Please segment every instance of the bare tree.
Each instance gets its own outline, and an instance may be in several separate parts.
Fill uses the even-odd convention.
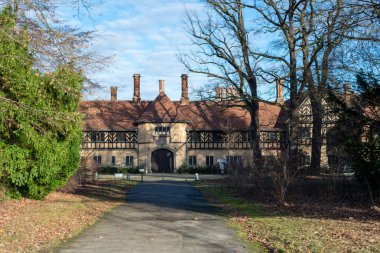
[[[304,88],[308,88],[308,95],[311,101],[312,113],[312,145],[311,170],[316,173],[320,173],[322,137],[322,126],[324,111],[322,103],[333,72],[331,63],[337,50],[347,43],[353,43],[353,41],[366,41],[377,42],[379,38],[376,26],[376,15],[370,15],[371,11],[376,12],[377,5],[372,1],[365,1],[361,2],[346,0],[320,1],[316,0],[283,1],[266,0],[247,6],[260,13],[260,18],[266,20],[262,27],[263,31],[272,33],[279,36],[280,45],[285,45],[287,49],[255,54],[282,65],[285,71],[284,76],[289,78],[290,99],[289,108],[289,145],[291,150],[296,150],[296,141],[298,118],[298,110],[299,100]],[[267,70],[262,71],[267,75],[272,76],[280,75],[279,71]],[[290,159],[297,156],[294,151],[290,153]]]
[[[208,11],[203,18],[199,14],[188,11],[185,22],[187,31],[191,40],[196,49],[189,53],[181,53],[179,57],[181,61],[190,72],[203,74],[214,79],[219,85],[232,86],[237,93],[231,92],[227,93],[222,99],[221,104],[225,106],[239,106],[244,108],[249,112],[251,119],[249,128],[252,133],[252,141],[255,165],[261,164],[261,152],[259,144],[260,138],[260,127],[258,114],[259,110],[259,103],[257,77],[255,73],[258,61],[258,57],[252,55],[252,41],[254,38],[251,30],[246,28],[247,21],[245,19],[244,6],[241,0],[221,0],[217,1],[211,0],[207,0],[206,4]],[[228,103],[223,100],[235,100],[235,103]]]
[[[300,40],[299,35],[300,28],[298,12],[299,8],[306,1],[302,0],[294,1],[265,0],[261,1],[248,2],[245,6],[255,11],[258,15],[256,22],[260,24],[259,31],[271,34],[272,42],[276,44],[276,49],[269,51],[262,52],[258,51],[252,52],[252,54],[265,60],[267,64],[260,68],[261,76],[270,83],[278,79],[285,80],[284,85],[288,88],[290,97],[289,102],[283,106],[287,113],[288,121],[285,142],[285,151],[289,160],[287,164],[288,169],[295,171],[297,170],[298,144],[299,107],[306,84],[299,76],[300,70],[302,63],[298,54],[299,50],[298,44]]]
[[[64,20],[60,18],[56,11],[58,6],[65,6],[69,8],[76,8],[79,12],[82,7],[88,14],[92,6],[99,1],[75,0],[68,1],[56,0],[5,0],[0,3],[0,8],[4,8],[9,5],[17,17],[17,29],[6,35],[12,38],[17,38],[11,33],[18,33],[22,31],[26,31],[29,37],[28,48],[34,59],[34,66],[44,73],[52,71],[58,66],[70,63],[78,70],[85,74],[90,74],[97,70],[101,70],[110,59],[110,57],[101,55],[90,49],[89,45],[95,35],[94,31],[83,31],[79,28],[75,28],[65,24]],[[90,89],[97,86],[93,79],[87,75],[87,80],[85,89]],[[6,33],[8,32],[0,27],[0,32]],[[0,57],[10,57],[7,54]]]

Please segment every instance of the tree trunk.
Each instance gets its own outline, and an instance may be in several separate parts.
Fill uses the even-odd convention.
[[[260,169],[262,168],[262,160],[260,144],[260,134],[259,113],[259,103],[257,97],[257,87],[256,80],[252,80],[252,84],[250,83],[252,99],[251,98],[250,115],[251,115],[250,130],[252,134],[253,155],[254,161],[256,166]]]
[[[312,145],[311,158],[310,171],[312,174],[319,175],[321,172],[321,151],[323,139],[322,136],[322,130],[323,112],[322,99],[317,95],[313,93],[310,93],[310,97],[312,112],[313,119],[312,136]]]
[[[295,94],[290,99],[290,105],[288,109],[288,116],[287,131],[285,131],[285,145],[284,149],[286,153],[284,155],[288,160],[288,168],[292,171],[297,170],[298,158],[298,141],[299,107],[299,97]]]
[[[262,167],[262,161],[260,145],[260,135],[259,112],[259,103],[257,95],[257,82],[256,78],[251,70],[247,67],[249,74],[248,83],[250,90],[251,94],[250,95],[250,99],[247,104],[249,105],[248,107],[251,118],[249,129],[252,135],[252,140],[253,158],[254,164],[260,171]]]

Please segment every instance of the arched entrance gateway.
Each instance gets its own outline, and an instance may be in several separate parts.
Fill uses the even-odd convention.
[[[152,152],[151,159],[151,169],[153,173],[159,173],[163,172],[167,173],[171,173],[173,172],[174,164],[174,157],[173,153],[169,150],[165,149],[159,149]]]

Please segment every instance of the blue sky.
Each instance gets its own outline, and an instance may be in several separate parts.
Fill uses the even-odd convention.
[[[131,100],[133,95],[133,74],[138,72],[141,76],[141,96],[143,100],[153,100],[158,94],[158,81],[161,79],[165,80],[165,92],[173,100],[179,100],[181,92],[181,81],[180,76],[184,73],[189,74],[189,84],[190,94],[206,84],[208,80],[205,76],[188,73],[184,67],[177,59],[178,51],[186,51],[191,47],[189,38],[184,29],[183,18],[186,10],[201,10],[205,7],[201,0],[95,0],[101,2],[90,10],[90,16],[83,9],[71,8],[60,9],[59,13],[71,25],[86,30],[94,30],[98,34],[92,44],[91,49],[96,51],[103,55],[114,55],[113,59],[109,65],[105,66],[103,70],[96,73],[91,73],[92,78],[100,84],[103,88],[95,91],[92,95],[86,95],[84,99],[110,99],[110,86],[118,86],[118,100]],[[266,98],[274,98],[274,85],[270,89],[266,88]],[[260,39],[260,45],[265,47],[266,39]]]
[[[196,0],[176,0],[172,1],[166,0],[105,0],[90,10],[91,17],[81,10],[79,18],[77,9],[66,9],[60,13],[70,24],[85,30],[94,30],[98,33],[92,44],[92,49],[104,55],[114,55],[112,62],[100,72],[94,73],[93,78],[105,88],[94,93],[86,99],[109,99],[109,86],[118,86],[118,98],[122,100],[131,99],[133,95],[133,74],[138,72],[141,76],[141,93],[142,99],[154,99],[158,93],[158,80],[165,79],[165,90],[171,99],[176,100],[180,98],[181,74],[187,73],[182,64],[178,62],[177,55],[179,50],[185,50],[189,45],[189,40],[183,28],[183,23],[182,19],[186,8],[191,9],[202,8],[203,4]],[[189,74],[189,86],[194,89],[198,88],[207,81],[205,77],[199,75]]]

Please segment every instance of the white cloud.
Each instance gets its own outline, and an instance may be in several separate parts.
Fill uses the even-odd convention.
[[[183,28],[182,17],[186,9],[200,8],[202,4],[197,0],[189,1],[179,0],[175,1],[163,0],[142,0],[138,1],[130,0],[105,0],[102,4],[91,11],[92,20],[84,19],[78,20],[89,30],[96,30],[98,35],[93,44],[93,49],[102,54],[109,55],[115,55],[114,61],[101,72],[95,74],[93,78],[106,88],[102,91],[95,94],[101,99],[109,99],[109,86],[119,86],[119,99],[132,99],[133,80],[132,75],[140,72],[142,85],[141,90],[142,99],[154,99],[158,93],[158,79],[164,79],[166,83],[166,92],[174,101],[180,98],[180,75],[186,72],[182,64],[178,62],[177,55],[178,49],[185,48],[189,41]],[[190,74],[190,84],[199,87],[202,83],[206,82],[206,78]]]

